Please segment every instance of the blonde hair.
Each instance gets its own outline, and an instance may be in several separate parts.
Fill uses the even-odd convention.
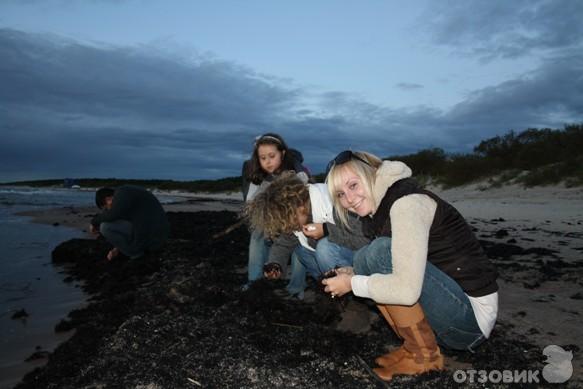
[[[310,203],[309,190],[307,185],[302,182],[295,174],[286,172],[276,179],[266,188],[262,191],[250,202],[244,208],[243,215],[250,225],[251,229],[262,231],[267,237],[274,238],[281,234],[291,233],[295,231],[301,230],[297,218],[298,209],[303,206],[309,209]]]
[[[378,205],[372,195],[376,177],[376,172],[382,163],[381,159],[374,155],[366,152],[353,152],[354,155],[368,162],[368,164],[355,158],[353,158],[346,162],[339,165],[333,165],[327,175],[326,182],[329,194],[333,202],[335,213],[338,218],[344,226],[350,229],[348,222],[348,210],[341,205],[338,195],[338,193],[343,185],[342,178],[342,173],[345,169],[349,169],[359,177],[364,187],[368,197],[369,196],[375,210]]]

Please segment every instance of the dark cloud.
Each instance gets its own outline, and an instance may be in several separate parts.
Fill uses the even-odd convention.
[[[441,147],[450,152],[468,152],[482,140],[513,130],[520,131],[530,128],[562,128],[564,124],[580,122],[583,117],[583,54],[548,57],[537,70],[501,84],[474,91],[462,102],[445,111],[423,106],[404,109],[389,109],[351,100],[349,96],[340,93],[326,96],[326,106],[335,107],[334,116],[329,118],[306,118],[301,122],[289,123],[289,128],[317,129],[332,123],[327,144],[323,146],[317,143],[321,153],[329,157],[339,150],[347,148],[370,150],[382,156],[411,153],[427,147]],[[318,163],[324,164],[323,158]]]
[[[116,177],[186,179],[216,178],[239,175],[242,161],[251,154],[253,137],[268,130],[281,133],[291,146],[303,151],[307,165],[315,172],[321,172],[329,159],[342,149],[367,150],[382,156],[411,153],[427,147],[441,147],[449,151],[468,151],[482,139],[515,129],[520,130],[534,126],[555,128],[581,118],[583,97],[582,58],[578,55],[549,57],[537,71],[495,86],[472,92],[466,100],[448,111],[422,106],[400,109],[378,106],[342,92],[331,92],[315,96],[282,80],[276,80],[230,62],[213,60],[201,55],[186,59],[153,47],[114,47],[89,45],[56,37],[35,35],[5,29],[0,31],[0,174],[0,181],[57,177]]]
[[[424,88],[423,85],[412,83],[401,82],[401,83],[396,84],[396,86],[398,89],[405,90],[415,90]]]
[[[469,0],[463,1],[432,2],[430,8],[423,15],[419,22],[427,26],[434,43],[454,47],[456,51],[478,56],[487,60],[498,57],[505,58],[514,58],[530,54],[540,50],[563,50],[581,47],[583,40],[583,2],[568,0],[530,0],[496,1]]]
[[[6,29],[0,31],[0,105],[5,111],[0,122],[2,133],[7,140],[0,147],[6,149],[12,146],[22,158],[12,155],[3,166],[5,172],[21,163],[28,171],[30,157],[34,156],[35,171],[40,175],[57,174],[76,168],[71,174],[89,174],[102,175],[100,168],[120,169],[120,174],[145,175],[154,174],[151,168],[140,170],[140,165],[124,168],[136,153],[173,161],[177,166],[190,159],[192,173],[165,167],[162,176],[172,178],[204,177],[217,170],[200,165],[213,160],[207,152],[217,153],[217,166],[228,160],[229,148],[240,151],[235,154],[240,161],[242,152],[248,154],[253,136],[274,125],[277,115],[282,115],[293,105],[298,91],[274,85],[271,81],[249,70],[228,62],[212,61],[201,56],[189,61],[166,56],[149,47],[134,48],[98,47],[85,45],[55,37],[44,37]],[[102,165],[89,169],[96,161],[103,161]],[[238,174],[232,163],[229,173]],[[82,158],[75,154],[82,149]],[[179,151],[181,156],[172,156]]]
[[[548,58],[539,69],[518,79],[505,82],[499,85],[473,92],[464,102],[459,104],[449,111],[445,117],[447,121],[453,125],[467,124],[454,132],[466,131],[474,127],[474,132],[486,135],[494,133],[483,132],[483,123],[489,123],[492,129],[507,129],[524,130],[526,122],[531,127],[545,127],[552,123],[564,123],[581,122],[583,115],[583,54],[574,54],[560,57]]]
[[[252,72],[227,62],[211,61],[201,57],[187,63],[181,63],[175,58],[168,58],[147,47],[131,49],[86,46],[60,39],[48,39],[4,29],[0,50],[2,60],[0,71],[11,73],[0,93],[0,102],[41,107],[63,114],[69,113],[90,115],[97,117],[117,117],[136,118],[148,120],[163,117],[169,120],[206,121],[222,125],[245,124],[269,120],[269,113],[292,101],[295,91],[273,86]]]

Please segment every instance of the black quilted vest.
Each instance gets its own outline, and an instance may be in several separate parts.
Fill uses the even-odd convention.
[[[497,272],[494,266],[487,257],[467,222],[454,207],[431,192],[420,188],[416,181],[410,177],[396,182],[388,189],[375,214],[372,218],[365,218],[365,232],[368,237],[373,238],[380,236],[386,236],[391,237],[391,229],[390,210],[395,201],[404,196],[411,194],[423,194],[432,198],[438,204],[430,230],[428,249],[428,261],[454,279],[468,295],[475,297],[484,296],[499,290],[496,282]]]

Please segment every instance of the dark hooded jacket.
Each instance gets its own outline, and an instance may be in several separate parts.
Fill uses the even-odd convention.
[[[119,220],[125,220],[130,222],[134,229],[134,234],[133,239],[136,245],[145,249],[155,249],[161,247],[169,235],[169,224],[164,209],[158,200],[152,193],[145,189],[137,186],[125,185],[115,189],[111,209],[103,211],[92,219],[91,224],[98,229],[101,223],[108,222],[113,222]]]

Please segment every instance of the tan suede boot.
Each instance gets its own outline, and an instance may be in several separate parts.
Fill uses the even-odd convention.
[[[391,358],[391,364],[373,370],[380,378],[387,381],[392,379],[394,375],[414,375],[434,370],[442,370],[444,363],[443,357],[437,344],[434,333],[426,319],[423,310],[418,302],[412,306],[390,305],[385,305],[385,309],[393,323],[395,329],[399,336],[403,338],[404,342],[401,348],[392,353],[395,358]]]
[[[383,367],[387,367],[399,361],[406,354],[406,350],[402,346],[397,349],[382,355],[376,358],[375,361],[376,364]],[[398,337],[402,339],[402,336],[398,332],[398,330],[393,321],[388,310],[386,305],[381,304],[377,304],[377,306],[382,315]]]

